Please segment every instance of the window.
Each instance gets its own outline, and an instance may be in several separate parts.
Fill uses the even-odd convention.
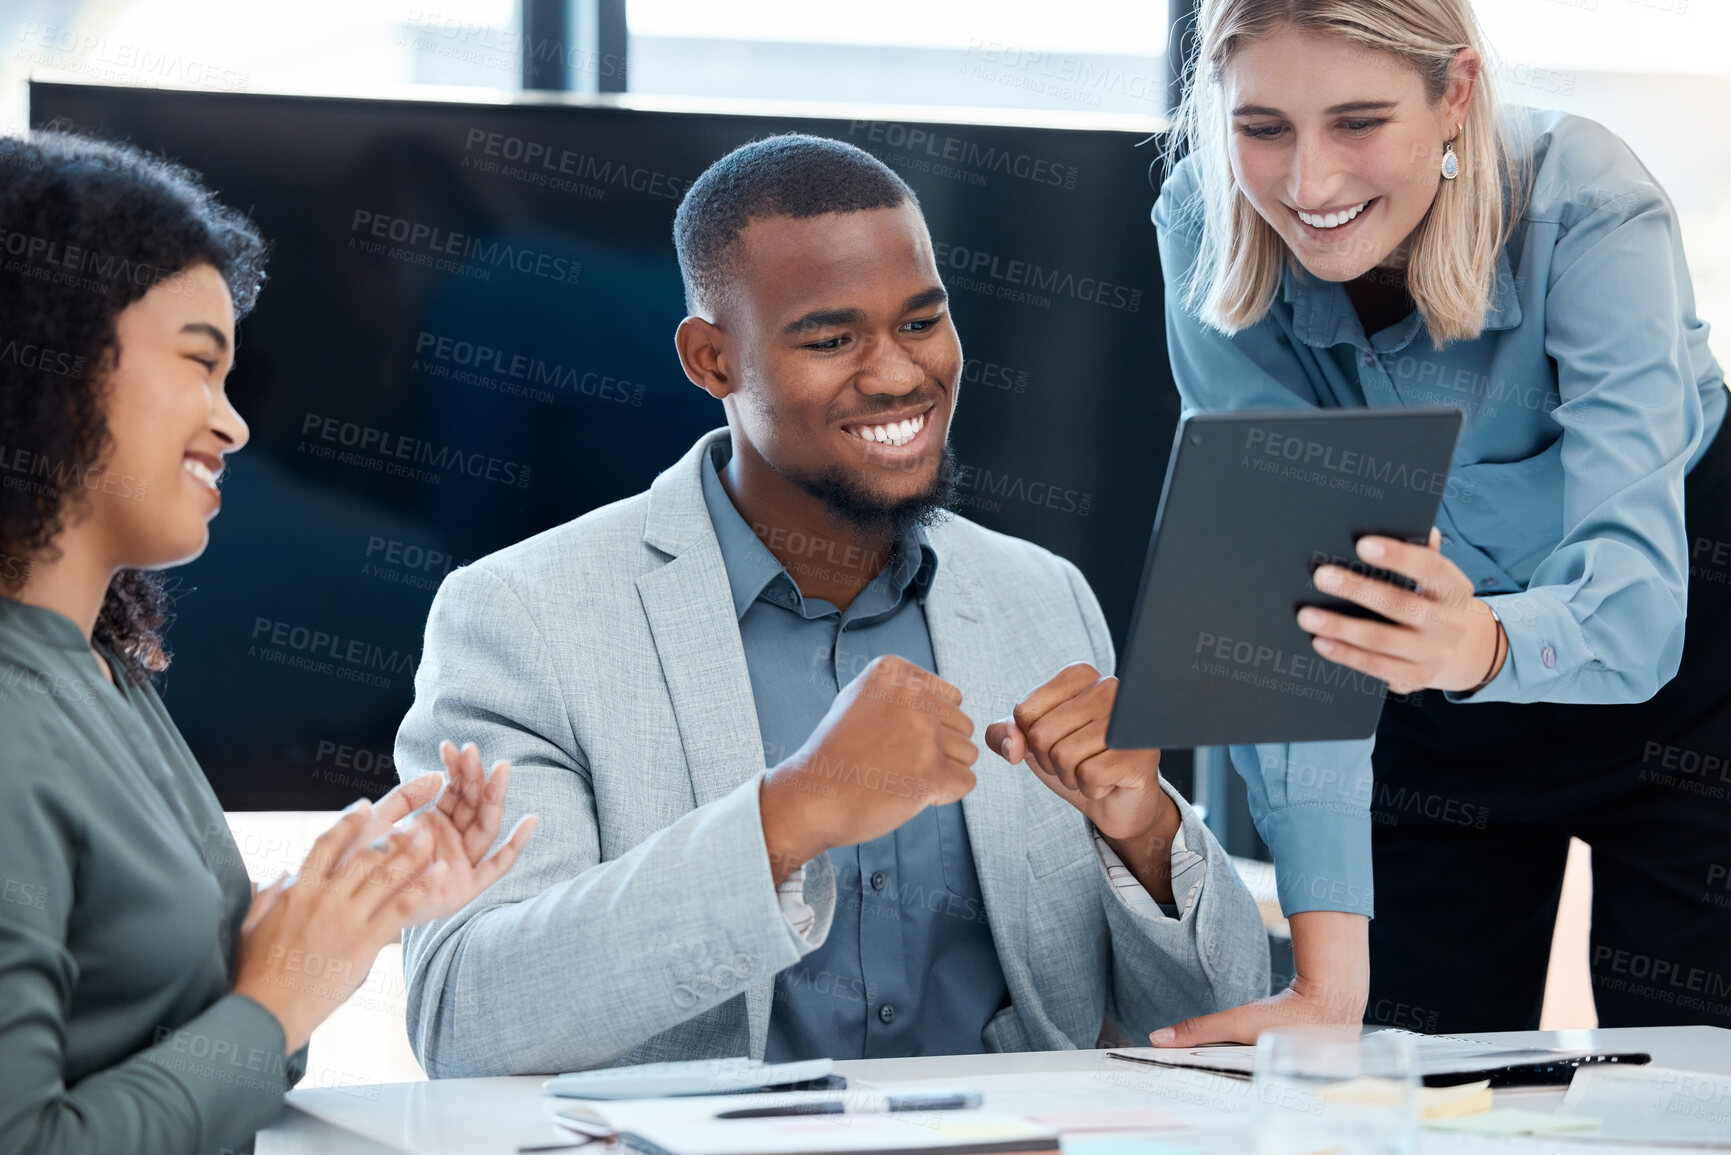
[[[708,0],[628,0],[630,91],[658,95],[746,98],[796,102],[877,103],[1156,116],[1165,110],[1167,5],[1149,0],[1076,0],[1063,4],[1013,5],[996,0],[878,0],[872,3],[813,4],[796,0],[756,0],[752,3],[717,4]]]

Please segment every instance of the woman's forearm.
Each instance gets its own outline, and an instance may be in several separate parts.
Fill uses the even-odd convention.
[[[1368,998],[1370,970],[1368,951],[1368,917],[1359,914],[1316,910],[1290,915],[1295,974],[1291,986],[1316,1012],[1318,1021],[1345,1023],[1362,1022]]]
[[[1211,1014],[1193,1018],[1153,1032],[1149,1039],[1155,1047],[1190,1047],[1219,1042],[1253,1043],[1262,1031],[1279,1027],[1322,1024],[1353,1028],[1362,1022],[1369,991],[1368,916],[1338,911],[1312,910],[1290,915],[1296,974],[1290,986],[1265,998]]]

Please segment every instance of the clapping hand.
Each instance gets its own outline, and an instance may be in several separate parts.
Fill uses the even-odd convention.
[[[500,761],[488,776],[473,743],[460,750],[447,740],[440,746],[447,777],[428,774],[396,787],[375,804],[359,801],[317,841],[300,871],[257,890],[241,928],[234,990],[263,1006],[280,1021],[290,1054],[305,1045],[311,1033],[364,980],[379,950],[407,927],[456,913],[512,867],[538,822],[534,815],[523,817],[498,851],[487,853],[499,833],[510,766]]]
[[[510,869],[524,849],[539,821],[535,814],[520,819],[503,845],[488,855],[500,829],[511,768],[509,761],[496,762],[490,774],[485,773],[477,746],[472,742],[459,749],[448,739],[439,748],[448,779],[435,807],[419,817],[433,832],[435,861],[447,864],[443,876],[434,881],[426,905],[416,912],[417,922],[450,916],[474,899]]]
[[[404,828],[410,833],[424,825],[433,839],[433,863],[444,863],[442,874],[433,883],[425,903],[416,910],[410,925],[448,916],[465,906],[511,868],[538,824],[538,817],[530,814],[519,821],[505,844],[489,857],[487,853],[499,834],[511,768],[509,762],[497,762],[490,775],[484,770],[477,746],[471,742],[460,749],[448,739],[439,746],[446,775],[425,774],[396,787],[372,805],[370,819],[351,842],[344,855],[387,838],[402,820],[438,801]]]

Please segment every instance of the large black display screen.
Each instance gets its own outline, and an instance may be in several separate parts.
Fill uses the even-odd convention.
[[[643,488],[724,414],[681,374],[671,338],[684,308],[670,225],[681,194],[710,162],[747,140],[790,129],[839,138],[873,152],[906,178],[923,203],[967,359],[951,440],[963,473],[958,511],[992,528],[1033,540],[1075,561],[1090,580],[1122,644],[1177,414],[1164,340],[1150,173],[1155,147],[1142,133],[671,112],[570,105],[501,105],[214,94],[36,83],[30,91],[33,125],[59,120],[164,153],[200,171],[224,201],[248,212],[274,245],[269,282],[242,332],[230,393],[253,429],[250,446],[234,456],[208,552],[182,570],[163,698],[228,809],[326,809],[390,787],[393,733],[411,701],[426,610],[451,568]]]

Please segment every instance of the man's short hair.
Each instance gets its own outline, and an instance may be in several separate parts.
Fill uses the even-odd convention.
[[[783,215],[796,218],[897,207],[906,202],[919,203],[913,191],[893,170],[865,151],[841,141],[791,133],[747,143],[714,162],[688,189],[675,216],[674,236],[689,313],[700,316],[720,305],[732,278],[740,233],[755,219]]]

